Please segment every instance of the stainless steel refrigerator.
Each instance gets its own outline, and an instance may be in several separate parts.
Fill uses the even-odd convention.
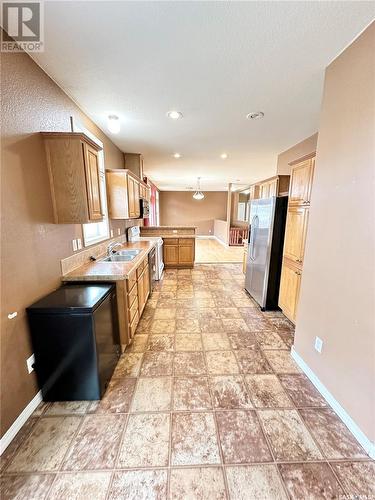
[[[251,201],[248,251],[245,282],[245,288],[249,294],[253,297],[260,306],[262,310],[273,310],[278,309],[278,302],[284,238],[287,209],[288,197],[272,197],[268,198]]]

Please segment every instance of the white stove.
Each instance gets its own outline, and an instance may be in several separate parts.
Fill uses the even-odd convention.
[[[160,237],[140,237],[140,226],[134,226],[128,229],[128,242],[147,241],[154,241],[156,248],[156,260],[155,279],[159,280],[161,279],[164,267],[163,256],[163,239]]]

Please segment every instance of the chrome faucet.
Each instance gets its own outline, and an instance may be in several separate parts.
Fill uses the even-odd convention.
[[[118,242],[114,242],[110,244],[109,244],[107,248],[107,256],[109,257],[116,251],[114,250],[118,245],[121,249],[122,245],[122,244]]]

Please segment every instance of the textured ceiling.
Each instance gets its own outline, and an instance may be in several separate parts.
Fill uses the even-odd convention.
[[[106,116],[113,113],[121,117],[121,132],[117,135],[108,134],[123,151],[144,153],[146,173],[163,189],[181,189],[195,185],[197,176],[202,176],[202,189],[224,189],[229,181],[247,183],[275,174],[277,154],[317,131],[325,66],[374,18],[374,2],[127,2],[123,1],[69,2],[47,1],[45,5],[45,52],[32,55],[41,67],[71,96],[92,119],[106,132]],[[265,111],[264,119],[256,121],[245,120],[245,114],[258,110]],[[166,112],[172,109],[180,110],[185,118],[175,122],[166,117]],[[183,157],[177,160],[171,156],[177,151]],[[222,152],[229,154],[226,160],[219,159]]]

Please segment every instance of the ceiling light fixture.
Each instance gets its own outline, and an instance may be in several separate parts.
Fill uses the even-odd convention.
[[[227,159],[228,156],[227,153],[222,153],[220,156],[221,159]]]
[[[167,112],[167,117],[172,118],[170,119],[176,120],[181,119],[183,116],[181,112],[174,110],[172,110]]]
[[[204,195],[202,191],[201,190],[200,179],[202,178],[198,177],[197,180],[197,189],[195,193],[193,194],[193,198],[196,200],[202,200],[204,197]]]
[[[179,153],[174,153],[173,157],[177,159],[181,158],[181,154]]]
[[[120,132],[120,121],[118,116],[116,115],[109,115],[107,119],[107,124],[108,130],[112,133],[116,134]]]
[[[247,114],[246,117],[247,119],[251,120],[255,120],[260,119],[264,117],[264,112],[260,111],[256,111],[258,112],[252,112]]]

